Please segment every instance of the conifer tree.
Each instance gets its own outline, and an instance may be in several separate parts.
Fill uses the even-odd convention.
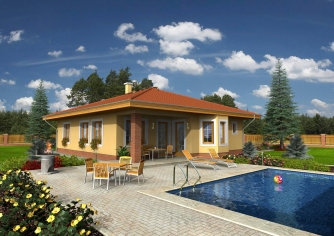
[[[313,158],[312,156],[307,154],[308,150],[308,148],[304,143],[302,139],[299,134],[294,134],[290,139],[290,143],[286,148],[287,151],[283,154],[283,156],[291,158],[295,158],[304,159]]]
[[[49,125],[41,118],[44,116],[48,114],[49,114],[49,110],[48,99],[46,95],[45,89],[42,80],[36,90],[29,115],[28,127],[26,131],[26,139],[30,141],[33,141],[33,139],[42,139],[46,140],[50,138],[50,134],[51,136]]]
[[[243,148],[242,151],[243,155],[249,157],[254,157],[256,154],[257,153],[256,148],[251,141],[249,141],[245,143]]]
[[[298,119],[296,111],[296,105],[292,100],[293,96],[290,85],[288,80],[286,70],[282,66],[282,61],[278,58],[276,65],[275,70],[272,75],[271,92],[270,90],[269,100],[266,106],[267,110],[264,118],[265,122],[264,132],[265,134],[265,140],[273,142],[278,141],[280,142],[280,148],[283,149],[284,147],[284,142],[290,134],[299,133],[299,128]]]

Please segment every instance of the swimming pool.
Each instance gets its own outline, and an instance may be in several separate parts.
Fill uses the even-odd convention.
[[[192,187],[187,187],[182,190],[181,196],[187,198],[209,204],[266,220],[313,233],[324,235],[334,235],[334,176],[273,169],[267,169],[246,174],[197,185],[194,191]],[[279,174],[283,179],[283,184],[275,184],[272,177]],[[179,195],[180,189],[168,191],[171,194]]]

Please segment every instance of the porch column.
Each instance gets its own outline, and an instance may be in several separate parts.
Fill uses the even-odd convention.
[[[322,146],[326,146],[326,134],[321,134],[321,144]]]
[[[130,154],[132,158],[132,162],[135,163],[139,163],[141,160],[141,133],[142,135],[141,128],[142,130],[141,123],[141,114],[137,113],[132,113],[131,116],[131,143]]]

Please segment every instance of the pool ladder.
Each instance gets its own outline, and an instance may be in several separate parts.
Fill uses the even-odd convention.
[[[189,185],[189,177],[188,172],[189,164],[191,164],[193,166],[197,173],[199,178],[196,181],[193,186],[193,191],[194,189],[196,184],[200,181],[201,177],[201,175],[200,175],[198,170],[194,164],[190,162],[189,162],[183,166],[186,166],[186,174],[185,172],[181,165],[180,164],[176,164],[174,165],[173,176],[173,184],[174,188],[176,185],[175,176],[176,166],[178,166],[181,170],[184,175],[186,180],[185,181],[182,185],[180,189],[180,195],[182,190],[182,189],[187,182]]]

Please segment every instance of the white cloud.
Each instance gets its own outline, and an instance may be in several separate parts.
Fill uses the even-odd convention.
[[[88,69],[97,70],[97,67],[94,65],[91,64],[87,66],[82,67],[85,69]]]
[[[169,89],[169,87],[168,83],[169,83],[168,79],[160,75],[156,74],[149,74],[148,76],[148,80],[152,80],[152,82],[155,88],[156,87],[157,87],[161,89]]]
[[[7,100],[1,100],[0,98],[0,111],[5,111],[6,109],[5,105],[6,101]]]
[[[200,95],[201,97],[205,97],[207,95],[205,93],[201,92]]]
[[[60,69],[59,69],[58,73],[60,77],[67,77],[78,76],[80,75],[82,71],[80,70],[78,70],[74,68],[66,69],[67,68],[62,68]]]
[[[152,39],[148,39],[146,36],[139,32],[131,34],[127,34],[126,31],[128,30],[132,30],[135,28],[133,24],[129,23],[122,23],[118,28],[118,30],[114,32],[114,36],[116,36],[127,41],[132,42],[139,41],[150,42],[154,41]]]
[[[56,84],[50,81],[44,81],[43,79],[43,85],[46,90],[51,89],[62,89],[62,86],[60,84]],[[41,79],[36,79],[38,80],[31,80],[29,84],[27,86],[28,88],[32,88],[34,89],[38,88],[39,85],[41,81]]]
[[[5,83],[10,85],[14,85],[17,83],[15,81],[11,80],[9,80],[1,79],[1,83]]]
[[[319,111],[315,109],[311,109],[313,110],[308,110],[305,112],[309,115],[313,116],[317,114],[322,115],[324,115],[324,112]]]
[[[237,107],[239,108],[243,108],[247,106],[247,104],[244,104],[240,102],[234,101]]]
[[[258,105],[254,105],[254,106],[251,107],[258,110],[264,109],[262,107]]]
[[[48,52],[48,55],[55,57],[60,57],[58,56],[62,55],[62,51],[60,50],[58,51]]]
[[[194,45],[189,41],[182,41],[182,42],[163,40],[159,40],[160,46],[160,48],[162,52],[163,53],[174,56],[181,56],[188,55],[190,51],[194,48]]]
[[[85,52],[86,51],[84,46],[79,46],[75,51],[81,52]]]
[[[276,60],[276,58],[269,55],[265,55],[264,57],[268,59],[267,61],[263,61],[259,63],[258,63],[249,55],[244,54],[243,51],[238,51],[240,52],[233,51],[230,57],[224,60],[219,59],[221,58],[216,57],[216,62],[222,64],[226,67],[232,70],[247,70],[251,72],[255,72],[256,70],[261,68],[264,69],[275,66]]]
[[[333,43],[332,41],[328,47],[322,46],[321,49],[327,51],[334,51],[334,40]]]
[[[187,93],[191,93],[192,92],[188,89],[186,89]]]
[[[6,75],[7,73],[7,75],[11,73],[7,72],[5,72]]]
[[[192,39],[196,39],[202,42],[210,40],[214,41],[221,40],[223,36],[219,31],[218,29],[213,29],[207,28],[205,29],[197,23],[189,22],[179,22],[178,24],[174,23],[170,24],[172,25],[161,26],[157,29],[153,29],[154,32],[160,37],[165,40],[172,41],[180,41]]]
[[[302,59],[295,56],[291,56],[287,58],[282,58],[282,65],[284,69],[286,69],[288,79],[295,79],[304,80],[310,82],[318,81],[319,82],[334,82],[334,71],[327,69],[323,69],[333,64],[329,59],[317,61],[313,59]],[[219,59],[221,58],[216,58],[216,62],[222,64],[226,67],[232,70],[247,70],[253,72],[259,69],[267,69],[268,72],[271,73],[275,70],[275,66],[277,58],[268,54],[264,56],[268,60],[257,63],[250,55],[246,55],[241,51],[237,52],[233,51],[231,57],[224,60]]]
[[[33,97],[23,97],[18,99],[17,99],[15,103],[12,107],[13,110],[18,110],[22,109],[27,111],[29,112],[33,101]]]
[[[253,93],[252,93],[254,96],[264,98],[268,98],[269,94],[270,94],[271,88],[267,85],[260,85],[260,88],[256,90],[253,90]]]
[[[12,31],[10,32],[10,36],[6,36],[2,37],[6,40],[8,39],[7,43],[8,42],[9,43],[18,41],[22,40],[21,35],[22,34],[24,33],[24,30],[15,30],[17,31]]]
[[[318,99],[314,99],[311,101],[311,105],[312,104],[317,107],[326,108],[331,107],[329,106],[333,106],[331,104],[327,104],[327,103],[322,101]]]
[[[142,60],[137,60],[137,64],[142,65],[140,66],[145,66],[145,62]]]
[[[148,62],[146,64],[151,67],[162,69],[167,69],[173,71],[180,71],[187,74],[198,75],[202,74],[205,68],[204,69],[203,65],[197,63],[196,60],[192,59],[187,59],[179,57],[173,58],[168,57],[163,60],[159,60],[159,59]]]
[[[223,89],[225,88],[219,87],[219,89],[215,92],[211,93],[213,94],[211,95],[216,94],[222,97],[223,96],[226,94],[231,96],[232,98],[236,98],[240,96],[238,95],[237,94],[232,92],[228,90]]]
[[[130,44],[125,47],[125,51],[127,51],[133,54],[135,53],[139,53],[148,52],[148,47],[145,45],[139,46],[135,46],[134,44]]]
[[[50,105],[50,109],[53,111],[59,111],[64,110],[70,108],[66,105],[68,102],[67,94],[68,95],[70,95],[71,91],[71,88],[66,88],[60,91],[56,90],[55,93],[57,101],[58,102],[51,103]]]

